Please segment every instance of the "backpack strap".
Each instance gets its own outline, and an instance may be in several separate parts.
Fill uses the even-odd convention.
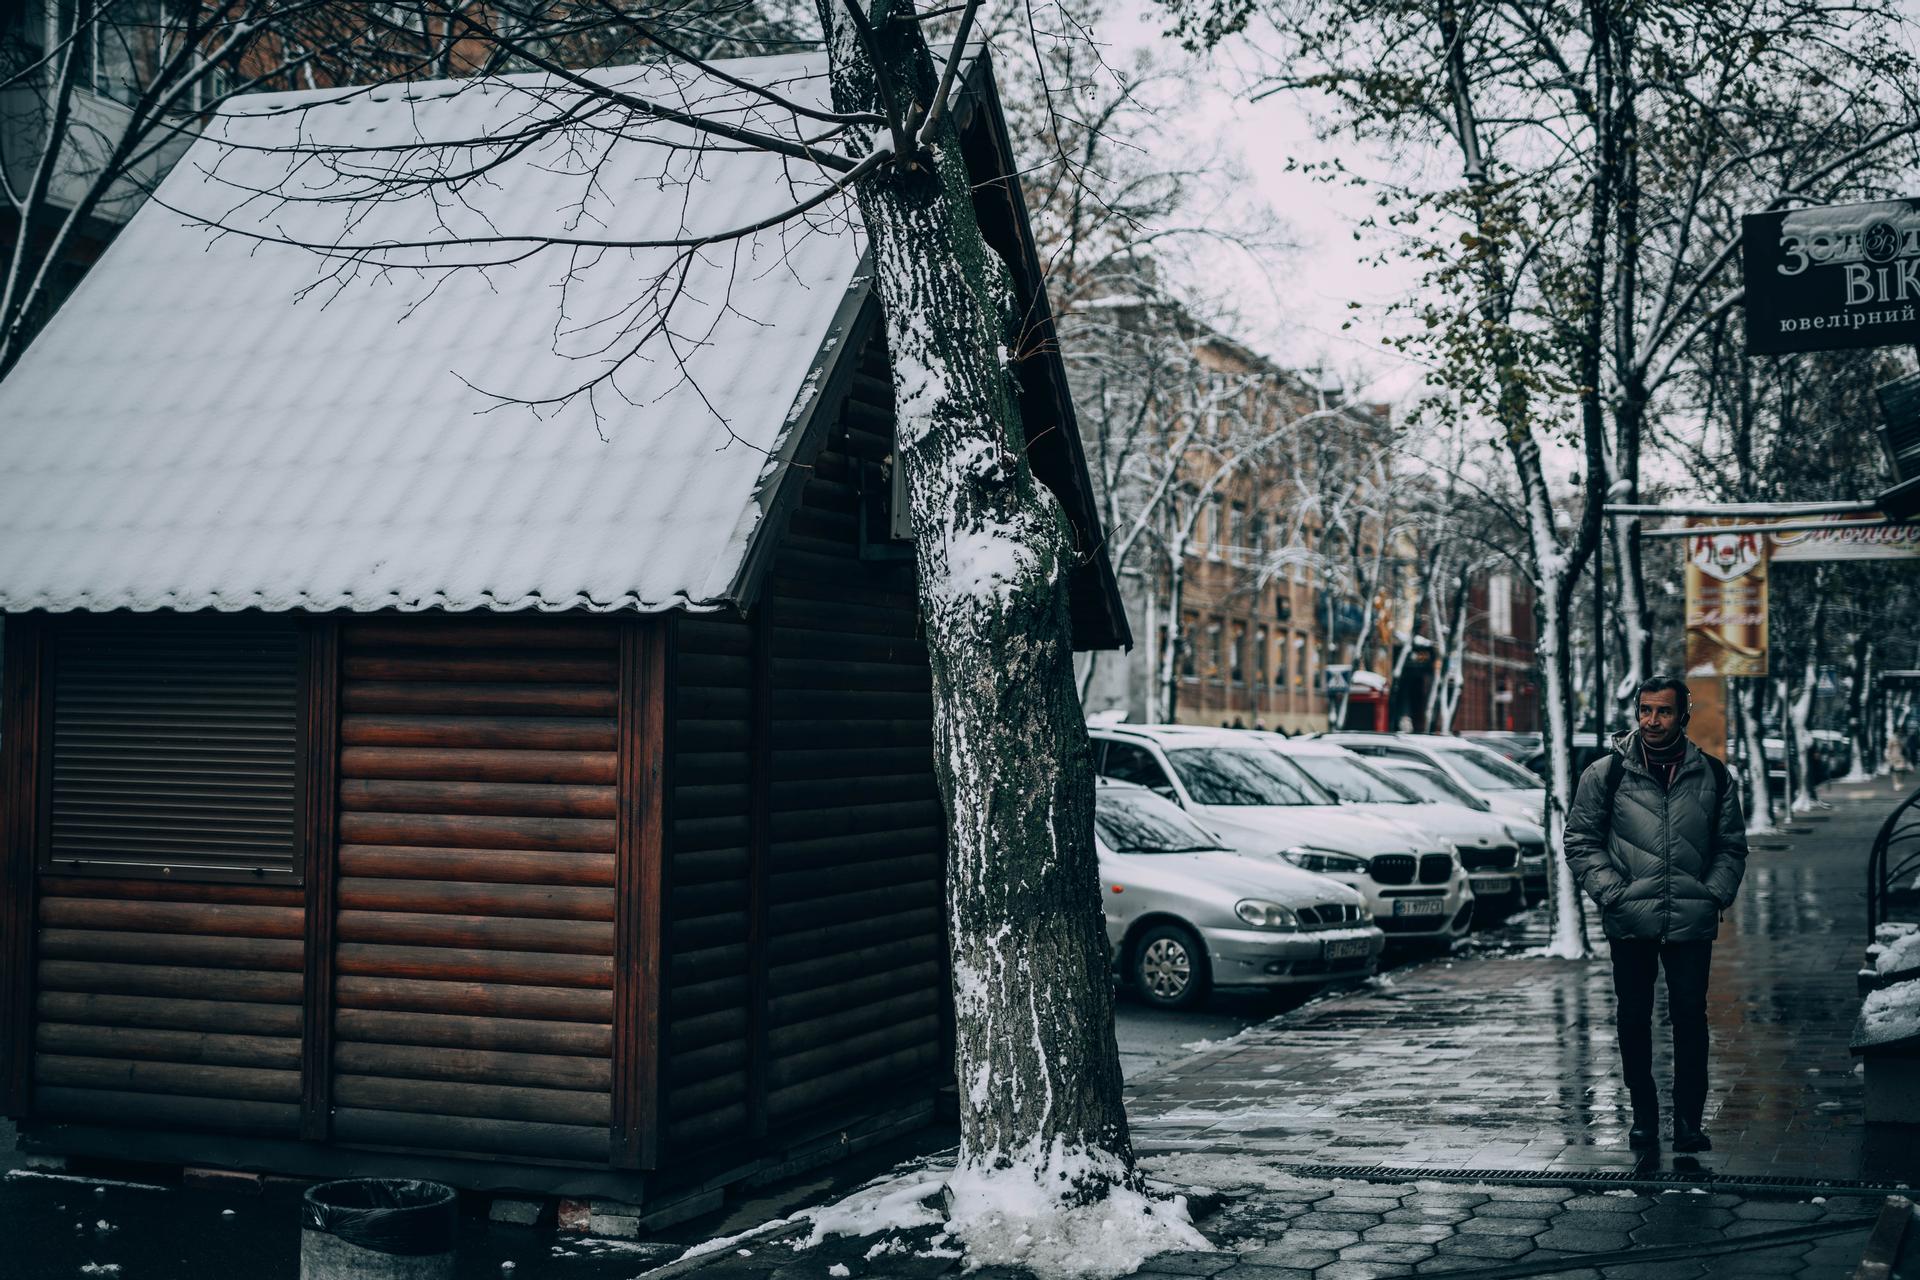
[[[1714,801],[1710,816],[1710,825],[1707,849],[1707,858],[1709,865],[1718,853],[1719,827],[1726,796],[1730,788],[1730,772],[1727,765],[1718,757],[1702,752],[1714,781]]]

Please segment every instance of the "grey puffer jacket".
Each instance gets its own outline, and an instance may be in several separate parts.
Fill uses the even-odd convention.
[[[1712,940],[1717,935],[1719,914],[1731,904],[1743,877],[1748,850],[1739,798],[1731,781],[1720,804],[1717,841],[1709,839],[1717,787],[1706,757],[1689,741],[1671,788],[1665,792],[1644,765],[1637,730],[1616,736],[1613,755],[1623,769],[1615,799],[1611,836],[1603,848],[1601,813],[1610,758],[1605,756],[1583,771],[1567,821],[1563,852],[1579,885],[1599,906],[1608,938],[1680,942]]]

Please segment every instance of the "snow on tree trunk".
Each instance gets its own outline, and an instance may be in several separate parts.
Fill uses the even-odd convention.
[[[1168,640],[1161,661],[1161,694],[1163,702],[1161,719],[1166,723],[1176,723],[1179,689],[1180,670],[1187,647],[1191,642],[1183,626],[1185,566],[1187,539],[1177,534],[1169,544],[1167,627]]]
[[[1765,834],[1773,832],[1770,791],[1762,721],[1764,681],[1756,677],[1736,681],[1739,717],[1739,732],[1747,765],[1748,802],[1747,807],[1747,830],[1749,834]]]
[[[926,151],[900,158],[855,189],[886,317],[897,404],[897,439],[917,547],[920,602],[933,681],[935,768],[949,819],[947,906],[952,954],[961,1145],[949,1192],[950,1224],[977,1264],[1022,1264],[1048,1274],[1074,1274],[1091,1255],[1110,1260],[1115,1237],[1138,1242],[1141,1252],[1204,1246],[1179,1201],[1155,1204],[1142,1196],[1127,1130],[1094,847],[1092,762],[1073,675],[1067,584],[1076,549],[1061,507],[1031,472],[1008,356],[1017,315],[1008,270],[984,242],[950,116]],[[866,31],[823,2],[835,108],[874,112],[932,102],[937,78],[918,23],[905,12],[875,4]]]
[[[1649,610],[1633,534],[1639,522],[1633,518],[1618,518],[1611,521],[1616,563],[1623,570],[1614,575],[1618,604],[1615,613],[1621,623],[1624,635],[1623,668],[1605,695],[1603,705],[1611,714],[1613,702],[1622,696],[1631,696],[1650,675],[1646,657],[1651,648],[1651,633],[1648,624]],[[1612,723],[1614,718],[1609,713],[1607,723]]]
[[[1845,780],[1851,782],[1862,782],[1871,780],[1868,764],[1870,757],[1868,746],[1866,705],[1873,663],[1873,643],[1863,632],[1854,639],[1852,659],[1852,685],[1849,698],[1848,731],[1852,749],[1852,763]]]
[[[1788,705],[1785,718],[1792,734],[1790,745],[1796,764],[1791,810],[1798,812],[1811,811],[1818,803],[1817,789],[1812,780],[1811,768],[1812,758],[1810,728],[1811,713],[1817,688],[1822,628],[1824,624],[1826,568],[1822,565],[1816,572],[1814,582],[1816,597],[1809,624],[1806,654],[1799,689]]]
[[[1569,722],[1570,668],[1567,640],[1569,614],[1566,584],[1570,568],[1554,520],[1538,444],[1530,432],[1509,433],[1508,445],[1522,488],[1536,592],[1537,654],[1543,685],[1541,701],[1545,717],[1544,738],[1548,763],[1546,828],[1553,873],[1549,897],[1552,924],[1548,955],[1577,959],[1588,956],[1583,901],[1564,854],[1565,819],[1572,800],[1574,783],[1570,760],[1571,726]]]

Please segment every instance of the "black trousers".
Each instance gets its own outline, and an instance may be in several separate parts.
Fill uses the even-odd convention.
[[[1656,973],[1665,970],[1674,1059],[1673,1112],[1678,1119],[1699,1125],[1707,1093],[1708,1026],[1705,1007],[1713,942],[1673,942],[1610,940],[1613,976],[1617,1005],[1617,1033],[1625,1082],[1635,1111],[1650,1114],[1658,1111],[1658,1095],[1652,1072],[1652,1022]]]

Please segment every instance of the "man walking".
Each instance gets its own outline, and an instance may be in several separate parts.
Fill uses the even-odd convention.
[[[1598,905],[1611,951],[1620,1055],[1634,1116],[1628,1140],[1635,1149],[1658,1147],[1659,1097],[1652,1073],[1652,1018],[1656,972],[1664,969],[1673,1039],[1674,1078],[1672,1094],[1674,1150],[1687,1153],[1712,1149],[1702,1124],[1707,1088],[1708,1033],[1706,999],[1712,947],[1720,916],[1731,904],[1743,877],[1747,850],[1742,813],[1725,765],[1687,740],[1688,690],[1679,679],[1659,677],[1646,681],[1637,692],[1637,729],[1617,736],[1613,751],[1584,770],[1566,824],[1564,852],[1577,882]]]

